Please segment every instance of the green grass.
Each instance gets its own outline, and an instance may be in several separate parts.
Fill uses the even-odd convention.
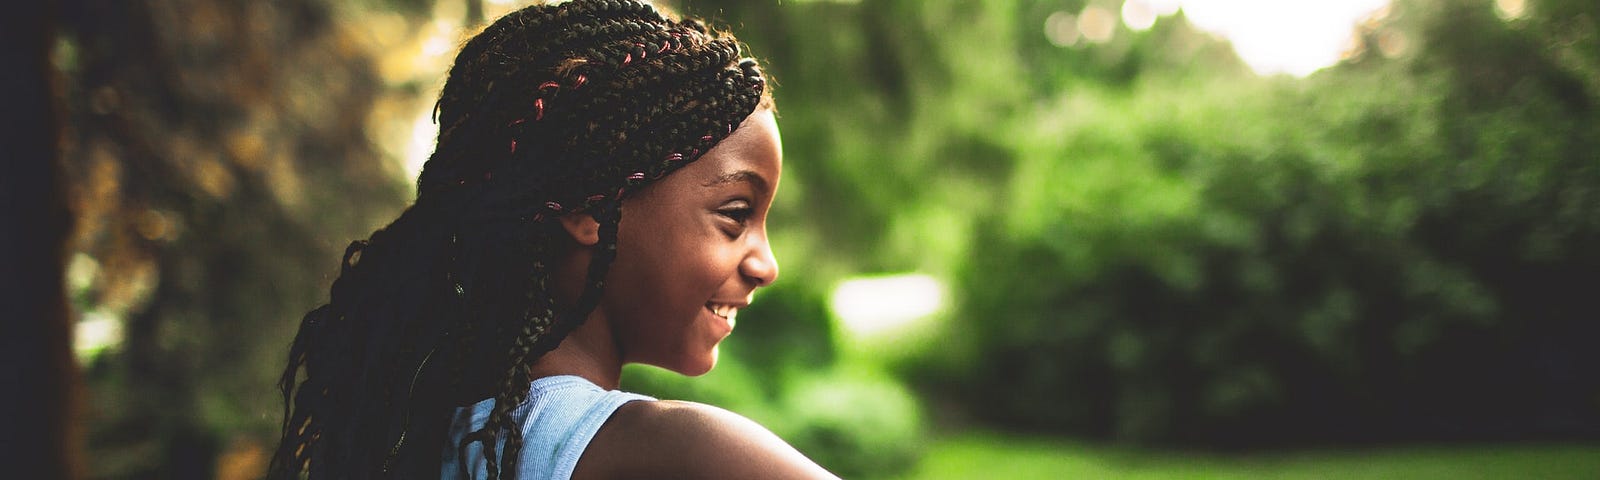
[[[1573,479],[1600,480],[1600,444],[1529,444],[1449,446],[1415,446],[1230,455],[1159,452],[1108,447],[1051,438],[968,433],[934,440],[918,469],[902,479],[1280,479]]]

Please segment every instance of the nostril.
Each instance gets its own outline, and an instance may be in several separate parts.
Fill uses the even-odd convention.
[[[769,268],[765,274],[760,278],[762,286],[767,286],[771,284],[776,281],[777,275],[777,270],[775,266]]]
[[[753,250],[749,252],[740,264],[740,272],[753,284],[758,287],[769,285],[776,280],[778,273],[778,265],[770,247],[762,237],[759,244],[754,246]]]
[[[747,267],[745,270],[747,276],[758,286],[767,286],[774,282],[777,276],[777,265],[769,260],[764,261],[758,258],[752,259],[746,263]]]

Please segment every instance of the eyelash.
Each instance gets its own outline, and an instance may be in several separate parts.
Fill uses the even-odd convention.
[[[729,207],[717,210],[718,214],[733,221],[742,227],[746,224],[749,218],[753,213],[753,209],[747,206],[739,206],[737,207]]]

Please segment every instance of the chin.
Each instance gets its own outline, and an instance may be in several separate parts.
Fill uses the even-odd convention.
[[[673,370],[682,375],[693,377],[697,377],[706,374],[714,368],[718,359],[718,347],[713,347],[708,353],[698,358],[691,359]]]

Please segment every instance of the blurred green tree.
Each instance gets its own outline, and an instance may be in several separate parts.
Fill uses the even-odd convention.
[[[931,365],[916,368],[923,384],[958,395],[980,417],[1005,424],[1133,441],[1255,446],[1274,442],[1594,436],[1600,433],[1600,383],[1583,369],[1600,361],[1582,339],[1597,337],[1592,286],[1600,283],[1600,260],[1589,247],[1600,233],[1600,166],[1596,152],[1595,7],[1591,2],[1528,2],[1526,17],[1502,18],[1487,1],[1400,1],[1362,32],[1363,48],[1344,64],[1305,79],[1219,80],[1154,74],[1132,81],[1132,91],[1068,89],[1061,104],[1023,114],[1039,126],[1018,150],[1041,152],[1019,159],[1002,213],[975,228],[971,260],[959,273],[959,291],[967,295],[947,342],[967,345],[954,357],[930,351]]]
[[[217,475],[214,459],[227,448],[255,452],[276,433],[281,404],[272,381],[282,367],[284,350],[297,318],[316,302],[345,242],[362,236],[400,209],[404,193],[364,134],[364,123],[379,87],[369,53],[357,49],[349,31],[336,28],[329,5],[313,0],[262,3],[201,1],[136,2],[83,0],[60,2],[62,25],[55,62],[66,78],[64,97],[69,119],[64,164],[72,183],[72,206],[79,213],[74,301],[87,321],[110,318],[121,326],[122,343],[88,359],[90,474],[95,477],[144,478],[211,478]]]

